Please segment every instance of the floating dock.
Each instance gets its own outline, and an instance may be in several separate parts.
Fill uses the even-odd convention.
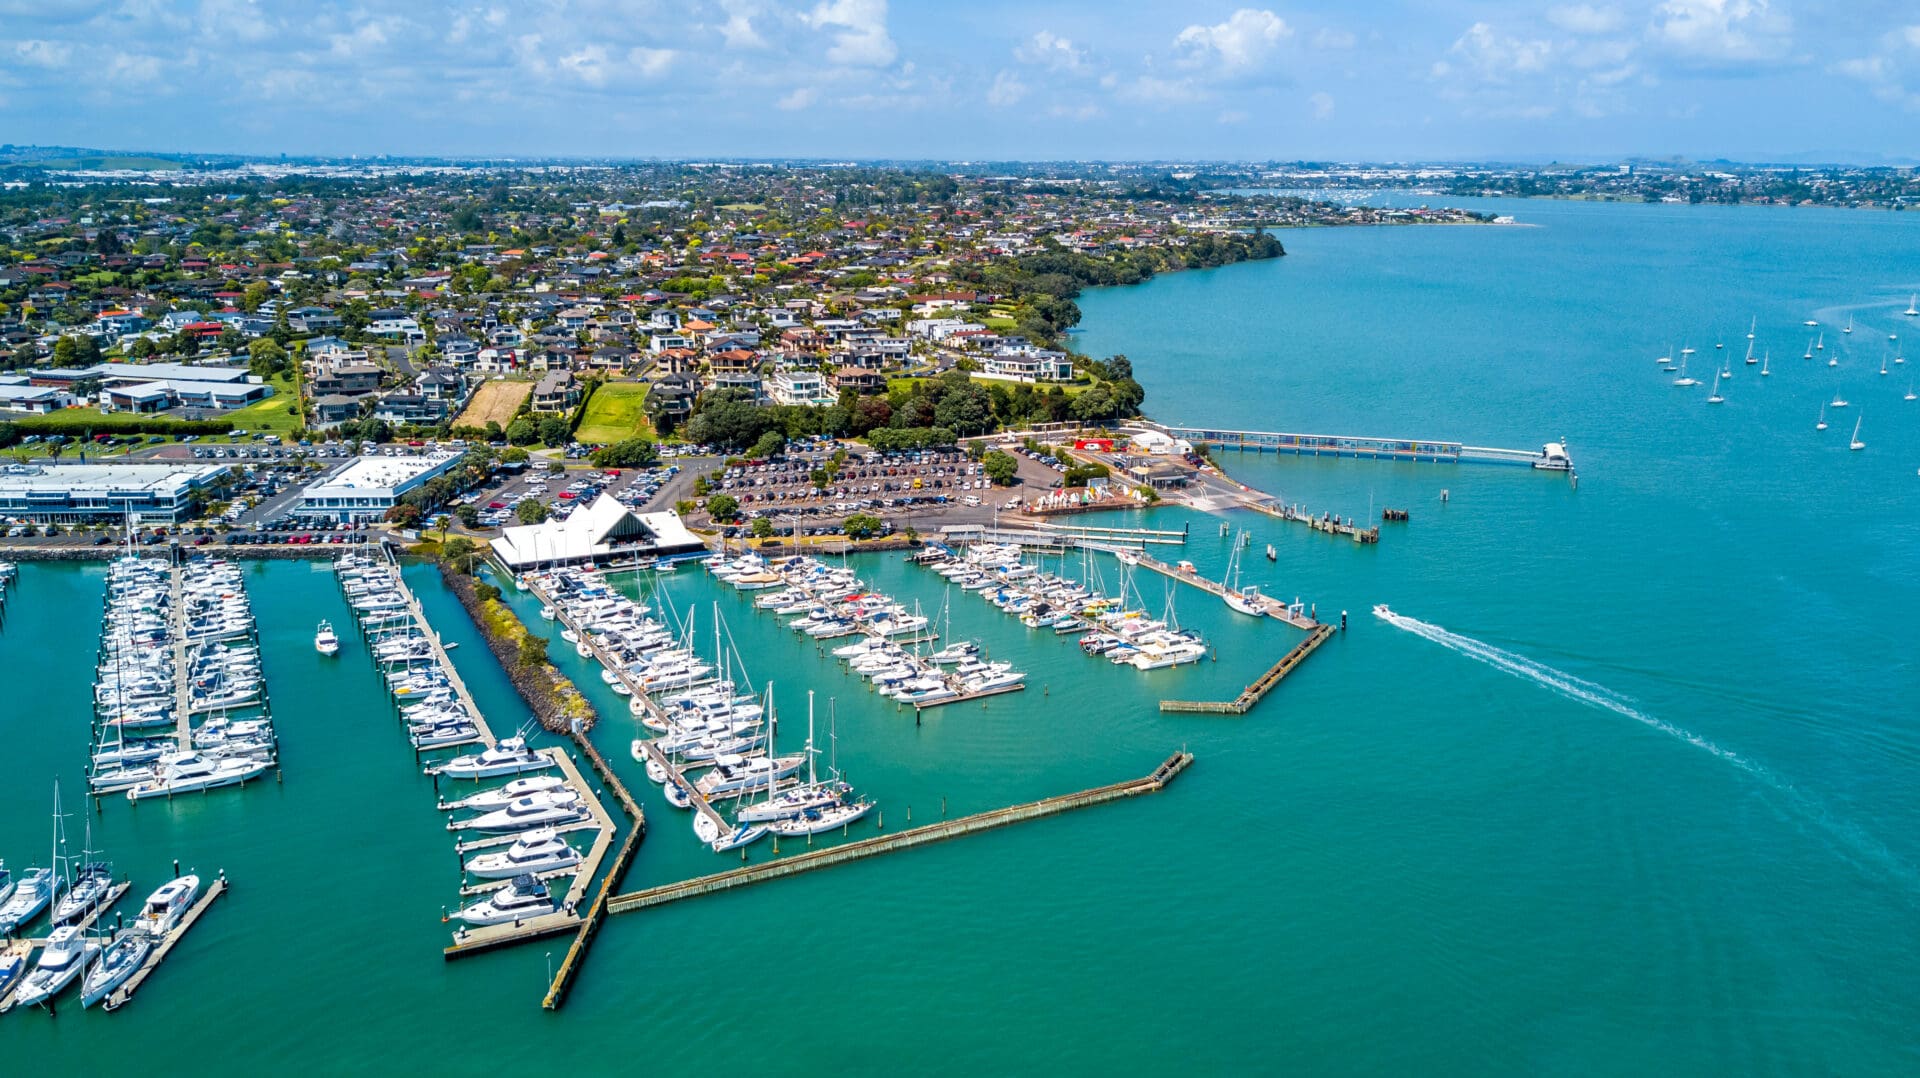
[[[574,913],[613,843],[614,825],[606,810],[569,755],[555,746],[538,750],[552,759],[563,773],[569,786],[578,791],[592,818],[589,825],[597,828],[597,835],[589,851],[572,872],[574,879],[556,912],[516,922],[456,930],[453,936],[454,943],[443,950],[443,958],[450,960],[534,939],[573,931],[581,925],[583,919]],[[499,845],[503,838],[508,845],[517,835],[481,841]],[[506,881],[494,881],[485,891],[495,890],[506,885]],[[482,847],[469,843],[456,848],[463,852]]]
[[[1334,626],[1322,624],[1316,626],[1307,637],[1292,648],[1277,662],[1231,701],[1198,701],[1160,700],[1159,711],[1169,712],[1244,715],[1334,633]]]
[[[434,661],[445,674],[459,702],[463,705],[484,742],[491,748],[497,741],[476,701],[460,676],[440,636],[431,626],[418,599],[407,585],[401,570],[391,548],[383,544],[385,558],[392,570],[394,582],[405,603],[405,607],[422,637],[427,641]]]
[[[626,913],[789,876],[992,829],[1161,790],[1193,762],[1192,754],[1178,751],[1143,778],[1003,808],[762,863],[720,873],[615,896],[608,904],[611,913]]]
[[[175,683],[176,739],[180,752],[192,750],[191,697],[186,635],[186,615],[183,591],[184,568],[175,562],[169,570],[170,584],[170,601],[168,614],[172,638]]]
[[[1195,572],[1166,563],[1145,554],[1139,554],[1136,561],[1139,566],[1191,585],[1216,596],[1224,596],[1227,590],[1224,584],[1204,577]],[[1256,594],[1250,601],[1263,610],[1266,615],[1303,630],[1311,631],[1319,625],[1314,619],[1296,612],[1294,606],[1263,594]]]
[[[222,876],[210,886],[152,952],[138,970],[123,984],[103,1000],[103,1009],[110,1012],[126,1004],[144,982],[159,966],[175,945],[210,906],[227,891],[228,883]]]

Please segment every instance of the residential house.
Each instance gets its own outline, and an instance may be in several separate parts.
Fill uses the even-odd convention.
[[[566,412],[579,403],[582,390],[578,380],[571,370],[552,370],[545,374],[536,384],[531,397],[530,408],[534,412],[555,413]]]

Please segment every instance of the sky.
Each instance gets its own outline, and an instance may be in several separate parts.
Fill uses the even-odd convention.
[[[1770,161],[1912,161],[1920,145],[1920,3],[1870,0],[1677,0],[1525,4],[1500,0],[1373,0],[1215,3],[1207,0],[367,0],[0,0],[0,141],[129,150],[231,153],[996,160],[1612,160],[1631,155]]]

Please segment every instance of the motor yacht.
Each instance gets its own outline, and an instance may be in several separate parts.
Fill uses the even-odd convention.
[[[314,642],[315,650],[323,656],[332,656],[337,655],[340,649],[340,641],[329,621],[323,620],[319,622]]]
[[[582,855],[551,828],[543,828],[525,833],[505,850],[477,855],[467,861],[464,867],[467,873],[481,879],[509,879],[524,874],[543,874],[573,867],[581,863]]]
[[[264,773],[270,765],[268,761],[247,757],[216,757],[191,751],[166,754],[158,761],[152,779],[127,789],[128,799],[134,801],[241,784]]]
[[[519,798],[538,793],[554,792],[566,787],[565,780],[557,776],[529,776],[515,779],[496,789],[480,792],[461,799],[443,804],[441,809],[451,811],[464,810],[489,811],[504,807]]]
[[[200,881],[198,875],[188,874],[169,881],[149,895],[135,921],[133,928],[156,937],[163,936],[175,927],[191,906],[199,891]]]
[[[471,830],[485,833],[502,834],[542,827],[580,822],[588,818],[588,813],[578,794],[569,788],[526,795],[501,808],[465,820],[449,821],[448,830]]]
[[[32,1006],[48,1001],[83,973],[98,949],[98,945],[73,925],[55,928],[42,948],[35,968],[22,979],[14,994],[14,1006]]]
[[[500,740],[498,745],[480,753],[460,756],[427,770],[429,774],[437,774],[456,779],[480,779],[518,774],[552,768],[555,763],[546,755],[530,748],[523,737],[516,736]]]
[[[473,927],[521,921],[525,919],[555,913],[557,908],[545,884],[529,873],[515,877],[507,884],[486,897],[458,911],[455,916]]]

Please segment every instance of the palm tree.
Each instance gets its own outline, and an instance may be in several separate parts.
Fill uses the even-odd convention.
[[[452,521],[448,515],[443,513],[437,516],[434,522],[434,526],[439,530],[441,545],[445,544]]]

